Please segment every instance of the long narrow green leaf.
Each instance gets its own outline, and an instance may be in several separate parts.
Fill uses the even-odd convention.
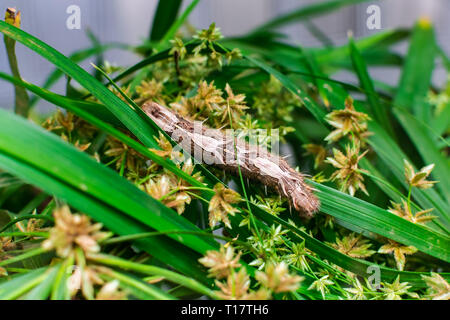
[[[122,44],[118,44],[113,43],[109,44],[105,44],[98,47],[93,47],[76,51],[76,52],[72,53],[69,57],[73,62],[78,63],[96,54],[99,54],[113,48],[122,49],[129,49],[129,46]],[[43,83],[41,88],[47,89],[51,88],[64,74],[59,69],[55,69],[55,70],[51,72]],[[30,99],[30,108],[34,106],[38,101],[38,97],[34,97]]]
[[[334,11],[342,7],[351,5],[367,1],[368,0],[332,0],[334,1],[329,1],[317,3],[301,8],[275,18],[264,24],[260,26],[255,30],[259,31],[260,30],[278,27],[291,23],[307,19]]]
[[[425,103],[425,98],[428,92],[430,86],[432,73],[434,68],[434,61],[437,51],[434,36],[434,31],[429,20],[422,19],[414,28],[410,46],[399,85],[398,91],[394,101],[394,105],[414,111],[415,114],[425,121],[429,118],[429,107]]]
[[[425,284],[421,276],[429,274],[425,273],[400,271],[377,265],[372,262],[370,262],[359,259],[352,258],[334,249],[320,241],[286,221],[278,217],[266,212],[257,206],[253,206],[252,209],[255,215],[270,224],[280,224],[286,229],[292,231],[289,235],[292,240],[298,243],[305,241],[305,246],[315,253],[320,257],[345,269],[363,277],[370,277],[369,267],[376,267],[380,269],[380,276],[383,281],[392,282],[398,275],[402,281],[406,281],[412,285],[418,287],[424,287]],[[450,279],[450,273],[440,274],[446,279]]]
[[[16,79],[6,74],[0,72],[0,77],[13,83],[23,86],[37,95],[57,105],[74,113],[92,124],[98,128],[106,132],[134,149],[151,160],[169,170],[192,185],[199,187],[204,187],[203,184],[176,166],[168,159],[161,158],[144,146],[112,126],[120,126],[121,123],[102,105],[83,101],[75,100],[55,94],[51,92],[24,81]],[[208,177],[214,176],[206,169],[202,168],[203,173]],[[212,192],[205,192],[208,199],[212,196]],[[100,119],[109,121],[106,123]]]
[[[325,125],[325,121],[324,119],[325,113],[323,109],[321,109],[311,97],[309,97],[307,93],[300,89],[287,77],[280,72],[271,67],[265,63],[261,61],[247,55],[244,55],[246,59],[273,76],[279,80],[285,87],[295,95],[299,97],[306,107],[317,120],[321,124]]]
[[[0,151],[32,164],[49,173],[55,173],[72,186],[117,208],[149,226],[159,230],[180,229],[200,231],[184,218],[149,196],[128,181],[122,178],[113,171],[99,164],[93,159],[69,145],[63,142],[57,137],[5,111],[0,111]],[[198,239],[194,236],[184,235],[186,236],[174,236],[174,239],[202,253],[211,248],[211,240]]]
[[[149,284],[139,279],[127,274],[121,273],[114,271],[110,271],[111,278],[119,280],[122,288],[129,291],[137,297],[144,300],[175,300],[176,298],[157,287]]]
[[[127,235],[153,231],[144,225],[97,200],[82,192],[68,185],[56,178],[16,159],[4,155],[0,152],[0,168],[7,170],[19,177],[35,185],[39,186],[48,192],[66,201],[79,210],[88,214],[95,220],[103,223],[108,229],[117,234],[122,235]],[[185,248],[174,241],[164,237],[150,237],[152,238],[142,239],[135,241],[136,245],[143,250],[151,254],[159,260],[172,266],[178,270],[202,281],[206,283],[206,278],[202,273],[198,272],[198,265],[195,252]]]
[[[103,264],[115,267],[119,267],[125,270],[130,270],[134,272],[137,272],[148,275],[154,275],[163,277],[167,280],[184,286],[200,293],[204,294],[213,298],[217,298],[217,296],[208,288],[199,283],[193,279],[188,278],[175,272],[154,266],[141,264],[125,260],[117,257],[104,254],[99,254],[95,255],[91,255],[90,259]]]
[[[19,297],[27,292],[40,283],[45,279],[45,272],[49,269],[44,267],[24,274],[20,274],[15,276],[11,279],[0,284],[0,300],[10,300],[15,299]]]
[[[53,267],[46,271],[46,278],[39,284],[26,294],[23,298],[25,300],[45,300],[49,297],[52,287],[54,281],[56,277],[57,273],[59,269],[58,266],[53,266]]]
[[[364,52],[369,49],[375,49],[385,47],[385,48],[397,43],[407,38],[411,33],[407,30],[403,29],[395,29],[377,33],[368,37],[357,40],[355,44],[358,49],[364,56]],[[350,50],[348,45],[332,48],[326,48],[312,49],[312,51],[316,57],[318,64],[332,64],[346,59],[350,60]]]
[[[356,221],[359,227],[386,237],[407,245],[413,245],[421,251],[448,262],[450,262],[450,237],[435,232],[429,229],[410,222],[387,211],[361,200],[320,184],[313,183],[313,186],[319,191],[318,195],[321,201],[321,211],[352,224]]]
[[[152,55],[140,61],[134,65],[128,68],[115,77],[113,79],[114,83],[118,81],[151,64],[168,58],[170,57],[170,49],[167,49]],[[186,43],[185,47],[189,53],[195,46],[195,43]]]
[[[150,39],[152,41],[157,41],[162,39],[176,19],[182,0],[160,0],[154,16],[151,30]]]
[[[406,131],[421,155],[425,163],[429,164],[433,163],[435,166],[432,172],[434,179],[439,181],[436,186],[441,192],[444,198],[450,205],[450,166],[448,160],[443,155],[432,137],[433,137],[433,132],[423,123],[404,109],[398,108],[394,108],[393,112]]]
[[[68,280],[73,271],[74,261],[74,257],[72,256],[62,262],[57,270],[57,273],[53,282],[50,295],[50,300],[70,300],[70,293],[68,285]]]
[[[99,100],[128,128],[132,131],[135,136],[147,146],[153,148],[159,148],[153,137],[158,134],[155,130],[131,108],[93,77],[79,66],[75,64],[69,59],[53,48],[38,39],[23,31],[0,20],[0,32],[5,34],[23,44],[36,52],[48,60],[65,73],[75,80],[89,91]]]
[[[437,186],[446,200],[450,199],[450,167],[448,161],[441,155],[440,151],[433,142],[432,136],[425,127],[412,117],[408,117],[408,110],[424,122],[430,124],[431,116],[431,107],[426,100],[427,94],[431,84],[431,79],[434,66],[434,62],[437,51],[435,42],[433,29],[429,21],[422,19],[415,27],[410,47],[401,78],[398,91],[394,101],[394,105],[397,109],[395,115],[414,143],[422,158],[426,164],[434,163],[435,167],[432,174],[440,182]]]
[[[364,90],[366,94],[369,103],[370,109],[369,107],[370,113],[379,124],[384,128],[393,136],[394,134],[386,108],[380,103],[379,97],[375,90],[374,85],[367,69],[366,63],[364,61],[352,37],[349,43],[350,49],[350,53],[353,65],[359,80],[361,86]]]
[[[186,20],[190,14],[198,4],[201,0],[192,0],[185,10],[180,16],[179,18],[174,21],[174,22],[164,35],[161,40],[159,44],[155,47],[158,49],[163,48],[168,42],[170,40],[174,38],[176,33],[178,30]]]

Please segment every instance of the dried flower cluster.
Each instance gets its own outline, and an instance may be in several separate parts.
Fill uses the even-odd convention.
[[[351,147],[347,145],[345,154],[337,149],[333,149],[334,157],[328,157],[326,161],[338,169],[331,175],[331,180],[337,180],[339,183],[342,191],[348,191],[349,194],[353,196],[357,190],[361,189],[364,193],[368,194],[364,184],[364,179],[362,174],[368,171],[359,168],[359,161],[367,154],[368,150],[360,154],[360,146],[357,144]]]
[[[219,183],[214,186],[215,195],[210,200],[208,211],[210,212],[209,218],[209,222],[211,227],[215,226],[217,222],[222,221],[227,227],[231,228],[230,222],[228,216],[229,215],[233,216],[238,210],[231,205],[241,202],[241,198],[240,194],[233,190],[224,187],[224,184]]]
[[[376,251],[368,249],[373,245],[366,239],[362,239],[362,235],[356,235],[355,233],[351,233],[351,234],[340,239],[337,239],[335,244],[331,244],[335,249],[351,257],[358,258],[365,258],[369,257],[375,253]]]
[[[67,257],[74,254],[74,250],[77,248],[81,248],[86,254],[99,252],[100,248],[98,242],[109,236],[109,233],[100,231],[102,227],[101,223],[92,224],[87,216],[78,214],[72,214],[68,206],[62,206],[54,211],[53,213],[55,220],[55,227],[50,230],[49,238],[42,243],[43,248],[47,250],[55,249],[57,254],[61,257]]]
[[[407,182],[411,187],[415,187],[421,189],[427,189],[432,187],[438,181],[432,181],[426,180],[430,174],[434,167],[434,163],[424,167],[417,172],[416,173],[414,169],[410,163],[406,160],[404,160],[405,172],[405,177]]]
[[[363,144],[365,140],[370,134],[367,130],[367,121],[371,119],[367,114],[360,112],[356,111],[354,107],[353,100],[351,97],[348,97],[345,102],[345,108],[342,110],[335,110],[328,114],[326,118],[327,122],[335,128],[325,139],[327,141],[336,141],[342,138],[351,134],[354,140],[355,139],[362,144]]]
[[[345,137],[349,138],[351,143],[346,146],[345,154],[336,148],[333,148],[333,157],[327,157],[325,162],[329,163],[337,169],[329,178],[333,181],[337,181],[342,191],[354,196],[357,190],[361,190],[368,195],[364,182],[363,174],[368,173],[367,171],[359,168],[359,161],[367,154],[368,150],[361,152],[361,147],[365,146],[367,137],[372,133],[367,131],[367,122],[371,118],[366,114],[355,110],[353,99],[349,96],[345,102],[345,108],[341,110],[335,110],[329,113],[326,118],[327,122],[336,128],[324,139],[329,142],[335,142]],[[323,147],[313,144],[305,145],[307,152],[315,156],[315,167],[319,166],[326,156],[327,152]]]

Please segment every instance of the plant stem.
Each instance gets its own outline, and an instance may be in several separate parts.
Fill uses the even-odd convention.
[[[0,266],[2,266],[10,264],[16,262],[21,261],[34,256],[39,255],[45,252],[46,250],[40,247],[37,248],[29,251],[28,251],[22,254],[6,260],[0,262]]]
[[[251,209],[244,182],[239,161],[238,156],[237,148],[235,140],[233,138],[233,143],[235,154],[236,154],[236,158],[238,170],[240,180],[247,206],[250,219],[254,227],[255,231],[256,234],[260,242],[262,243],[262,239],[261,237],[255,221],[254,222],[254,217]],[[229,103],[227,100],[227,110],[229,118],[230,124],[230,128],[233,129],[233,125],[231,112]]]
[[[0,233],[0,237],[7,237],[20,236],[24,236],[41,237],[48,237],[48,232],[2,232],[4,233]]]
[[[28,117],[29,109],[29,98],[26,89],[18,85],[14,85],[15,95],[15,113],[20,115],[24,117]],[[15,47],[16,41],[12,39],[5,35],[4,37],[4,41],[7,53],[8,59],[12,74],[14,77],[21,80],[21,78],[18,66],[17,59],[15,51]]]
[[[165,269],[154,266],[141,264],[132,262],[115,257],[104,254],[96,254],[87,256],[88,259],[96,262],[111,266],[119,267],[124,269],[138,272],[149,275],[155,275],[164,277],[167,280],[179,284],[196,291],[206,295],[214,299],[219,299],[217,295],[211,290],[195,280]]]
[[[412,185],[409,185],[407,200],[407,201],[408,210],[412,210],[410,209],[411,195],[412,189]]]
[[[166,199],[172,195],[180,191],[191,190],[205,190],[212,191],[212,189],[204,187],[189,187],[181,186],[172,190],[158,199],[160,201],[162,201]]]
[[[134,234],[107,239],[101,242],[102,245],[118,243],[127,241],[131,241],[140,239],[154,236],[158,236],[170,234],[189,234],[208,237],[224,240],[228,242],[232,242],[248,248],[250,250],[254,250],[252,246],[245,242],[241,241],[228,237],[200,231],[192,231],[174,230],[170,230],[172,231],[151,232]]]
[[[134,288],[157,300],[174,300],[175,298],[154,286],[148,284],[138,280],[130,276],[111,270],[105,273],[105,275],[113,279],[117,279],[124,284]]]

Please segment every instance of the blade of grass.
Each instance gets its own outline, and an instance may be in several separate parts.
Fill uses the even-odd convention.
[[[0,146],[0,151],[32,164],[45,172],[54,173],[61,179],[72,186],[91,195],[100,199],[126,213],[145,224],[158,230],[182,229],[194,231],[200,230],[187,220],[165,206],[160,202],[152,198],[126,180],[121,178],[113,171],[100,165],[92,158],[63,142],[56,136],[45,131],[5,111],[0,111],[0,141],[4,141]],[[209,239],[199,239],[195,236],[183,235],[172,236],[172,237],[202,254],[208,249],[212,249],[215,242]],[[19,130],[21,134],[16,134]],[[47,150],[43,154],[42,150]]]
[[[434,133],[423,123],[417,119],[404,109],[398,108],[394,108],[393,112],[414,143],[419,153],[421,154],[422,158],[426,164],[434,164],[435,166],[431,174],[435,179],[439,181],[436,185],[436,188],[440,190],[443,196],[443,199],[447,199],[447,202],[450,203],[450,166],[448,160],[442,154],[437,145],[431,137],[434,137]]]
[[[124,44],[116,43],[112,43],[110,44],[105,44],[98,47],[92,47],[76,51],[69,56],[69,57],[73,62],[78,63],[83,61],[94,55],[103,53],[110,49],[116,48],[119,49],[128,49],[132,47]],[[46,89],[50,89],[64,74],[61,70],[56,69],[50,73],[42,85],[42,88]],[[35,96],[30,99],[30,108],[34,107],[39,100],[40,99]]]
[[[352,224],[356,223],[359,227],[394,240],[401,243],[414,246],[423,252],[450,263],[450,237],[433,231],[429,229],[410,222],[387,211],[354,197],[350,196],[331,188],[315,183],[311,184],[319,191],[317,195],[321,201],[321,211]]]
[[[57,51],[53,48],[27,33],[0,20],[0,32],[20,42],[44,57],[69,76],[75,80],[84,87],[105,105],[126,127],[130,129],[136,137],[149,147],[154,148],[159,148],[153,137],[158,133],[146,123],[134,110],[105,87],[101,83],[88,73],[69,59]]]
[[[122,269],[140,273],[147,275],[151,275],[160,276],[169,281],[183,286],[191,289],[195,291],[206,295],[212,298],[217,299],[217,295],[211,290],[193,279],[184,276],[169,270],[150,265],[146,265],[122,259],[114,256],[103,254],[89,255],[89,259],[97,262],[103,264],[115,267],[118,267]]]
[[[450,199],[450,167],[447,160],[442,156],[440,151],[433,142],[432,135],[422,124],[413,117],[409,116],[408,110],[425,123],[430,123],[431,117],[431,108],[426,99],[431,83],[431,79],[434,66],[434,62],[437,51],[434,36],[434,32],[429,20],[422,19],[415,26],[409,50],[396,96],[394,102],[395,109],[394,113],[401,124],[410,137],[425,163],[428,164],[434,163],[435,167],[432,173],[436,180],[441,181],[436,185],[446,200]]]
[[[56,278],[59,269],[57,265],[50,268],[46,271],[45,279],[39,284],[31,290],[24,296],[23,297],[24,300],[45,300],[49,297],[52,287],[53,283]]]
[[[61,266],[57,269],[57,273],[53,282],[50,295],[50,300],[70,300],[70,294],[69,289],[67,284],[69,278],[73,271],[74,264],[74,260],[73,255],[63,261],[60,265]]]
[[[277,17],[271,20],[256,28],[254,32],[266,29],[278,27],[291,23],[300,21],[314,17],[320,15],[326,14],[336,10],[342,7],[357,4],[362,2],[366,2],[368,0],[332,0],[334,1],[329,1],[317,3],[298,9],[283,15]]]
[[[113,232],[120,235],[127,235],[138,234],[152,231],[153,230],[135,220],[112,208],[80,191],[69,186],[48,174],[21,162],[20,160],[7,157],[0,153],[0,168],[7,170],[35,185],[39,185],[49,193],[54,195],[66,201],[79,210],[89,215],[95,220],[103,223],[104,226]],[[145,239],[140,239],[135,241],[136,246],[149,253],[156,258],[163,262],[172,266],[179,271],[184,273],[203,282],[208,282],[207,278],[202,273],[198,271],[198,266],[196,253],[178,244],[174,241],[164,237],[153,237]]]
[[[4,260],[0,262],[0,266],[3,266],[27,259],[41,254],[45,252],[45,250],[39,247],[40,248],[33,249],[25,252],[21,254],[8,259]]]
[[[146,300],[176,300],[176,298],[157,287],[149,284],[141,280],[130,275],[114,271],[108,271],[111,280],[115,279],[119,280],[122,288],[126,290],[130,290],[132,294],[141,299]]]
[[[351,57],[354,69],[359,79],[360,85],[364,90],[370,107],[369,109],[370,113],[377,122],[393,137],[394,137],[393,129],[386,109],[380,102],[378,94],[376,93],[374,85],[367,69],[366,63],[364,62],[363,58],[356,45],[352,37],[351,37],[349,42],[350,52]]]
[[[404,66],[397,93],[394,101],[394,105],[413,111],[415,115],[426,121],[428,120],[430,115],[429,108],[425,103],[425,98],[428,92],[430,86],[432,73],[434,68],[434,60],[437,52],[434,37],[434,31],[429,20],[421,19],[416,25],[413,31],[410,46]]]
[[[300,243],[304,241],[307,248],[316,253],[319,257],[339,266],[346,270],[350,271],[363,277],[370,277],[369,266],[376,266],[380,268],[380,276],[382,281],[393,282],[398,275],[402,281],[406,281],[415,287],[425,287],[426,285],[421,277],[423,275],[428,275],[428,273],[412,272],[400,271],[374,264],[374,263],[359,259],[352,258],[334,249],[313,237],[307,233],[296,227],[284,220],[271,214],[266,212],[252,203],[254,213],[269,225],[274,224],[280,224],[286,229],[292,231],[288,235],[291,240],[297,243]],[[450,280],[450,273],[443,273],[441,274],[445,279]]]
[[[15,276],[11,279],[0,284],[0,300],[10,300],[15,299],[19,297],[27,292],[40,283],[44,280],[46,276],[46,271],[50,269],[48,267],[44,267],[36,270]]]
[[[190,4],[186,7],[185,11],[181,14],[179,18],[174,21],[174,22],[167,31],[162,38],[160,42],[156,45],[156,49],[160,49],[167,45],[169,41],[175,37],[176,33],[178,30],[186,20],[190,14],[198,4],[200,0],[192,0]]]
[[[154,42],[161,40],[170,28],[174,21],[175,21],[182,2],[182,0],[160,0],[159,2],[153,18],[153,23],[151,28],[150,39],[153,43]]]

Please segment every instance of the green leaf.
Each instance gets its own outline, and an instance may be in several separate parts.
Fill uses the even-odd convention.
[[[428,20],[422,19],[415,27],[410,47],[401,78],[398,91],[394,101],[394,113],[401,124],[408,134],[426,164],[434,163],[435,165],[432,175],[441,182],[436,185],[442,194],[444,199],[450,199],[450,167],[448,161],[442,156],[440,151],[433,140],[433,133],[428,130],[424,125],[409,114],[408,110],[424,123],[430,123],[431,117],[431,106],[427,103],[426,99],[431,83],[431,79],[434,66],[434,62],[437,51],[434,36],[434,32]]]
[[[450,200],[450,166],[448,160],[443,155],[435,142],[434,143],[436,134],[431,131],[431,129],[426,126],[426,124],[419,120],[404,109],[398,108],[394,108],[393,112],[408,134],[420,154],[426,165],[430,164],[434,164],[435,166],[431,174],[435,180],[439,181],[435,186],[441,191],[444,200],[446,198],[448,203]]]
[[[408,30],[400,29],[394,29],[378,33],[368,37],[357,40],[355,44],[358,50],[363,54],[370,49],[370,50],[386,48],[403,40],[411,34]],[[350,49],[348,45],[332,48],[325,48],[311,49],[312,53],[316,56],[317,61],[320,65],[325,64],[334,64],[340,61],[350,60]],[[370,63],[366,58],[366,63]]]
[[[286,229],[292,231],[288,235],[293,241],[299,243],[305,241],[306,247],[318,255],[320,259],[324,259],[345,269],[366,278],[371,275],[369,267],[375,266],[380,268],[380,276],[382,281],[393,282],[398,275],[402,281],[406,281],[414,287],[425,287],[425,284],[421,276],[429,274],[427,273],[400,271],[374,264],[373,262],[370,262],[359,259],[352,258],[334,249],[320,241],[286,221],[262,210],[259,207],[252,204],[252,210],[255,215],[270,225],[273,224],[280,224]],[[440,274],[446,279],[450,279],[450,273]]]
[[[77,63],[81,62],[94,55],[102,53],[110,49],[116,48],[119,49],[129,49],[130,47],[124,44],[120,44],[110,43],[112,44],[107,44],[80,50],[73,52],[69,57],[73,62]],[[42,88],[47,89],[51,88],[51,87],[65,74],[58,69],[51,72],[43,83]],[[30,109],[38,102],[39,98],[35,96],[30,99]]]
[[[176,298],[157,287],[147,283],[133,276],[118,272],[114,271],[110,271],[110,280],[115,279],[119,280],[121,286],[125,291],[129,291],[135,296],[141,299],[146,300],[175,300]]]
[[[265,63],[261,61],[247,55],[244,55],[245,58],[263,70],[272,75],[276,78],[290,91],[295,95],[299,97],[306,107],[316,119],[320,123],[325,126],[325,122],[324,118],[325,114],[324,110],[320,108],[314,100],[304,91],[298,88],[294,82],[280,72],[271,67]]]
[[[368,0],[334,0],[330,1],[317,3],[295,10],[284,15],[279,16],[270,21],[265,23],[257,28],[256,31],[272,28],[279,27],[291,23],[307,19],[334,11],[342,7],[352,5],[363,2]]]
[[[0,154],[0,167],[7,170],[47,191],[64,199],[81,211],[90,215],[96,220],[102,222],[114,232],[124,235],[152,231],[147,227],[152,227],[158,230],[182,230],[201,231],[184,218],[147,195],[111,170],[97,163],[91,158],[69,145],[63,142],[55,136],[24,121],[5,111],[2,111],[0,141],[6,141],[10,143],[1,143]],[[174,250],[173,246],[168,243],[160,244],[154,238],[136,242],[146,244],[146,249],[162,261],[173,264],[189,274],[194,275],[192,268],[196,264],[194,255],[189,258],[189,250],[184,253],[180,249]],[[182,235],[172,234],[173,239],[201,253],[216,247],[216,242],[191,235]],[[9,131],[5,140],[5,130],[10,130],[10,126],[3,125],[3,121],[8,121],[22,133],[17,135]],[[27,136],[33,139],[36,148],[24,147],[23,143],[27,144]],[[180,259],[180,255],[186,255],[186,263]],[[16,118],[21,124],[11,121],[11,117]],[[149,248],[149,243],[154,244],[156,248]],[[10,139],[11,133],[16,139]],[[41,150],[46,150],[44,157]],[[17,147],[10,148],[15,143]],[[40,152],[38,157],[34,152]]]
[[[450,263],[450,237],[433,231],[425,227],[415,224],[393,214],[374,205],[331,188],[315,183],[311,183],[318,191],[317,195],[321,201],[321,211],[340,219],[350,224],[354,224],[363,229],[378,234],[406,245],[411,245],[423,252]]]
[[[128,128],[134,133],[136,137],[149,147],[154,148],[159,148],[153,137],[157,132],[129,106],[112,92],[105,87],[96,79],[79,66],[75,64],[69,59],[45,43],[23,31],[0,20],[0,32],[1,32],[18,41],[41,55],[83,86],[99,100]]]
[[[200,0],[192,0],[185,10],[180,16],[178,19],[176,19],[169,29],[167,31],[164,36],[156,47],[158,49],[163,48],[168,42],[170,40],[174,38],[178,30],[183,24],[186,20],[190,14],[198,4]]]
[[[113,79],[114,83],[122,79],[143,68],[151,64],[168,58],[171,56],[169,53],[171,49],[167,49],[152,55],[140,61],[134,65],[128,68],[115,77]],[[189,53],[196,45],[195,41],[191,43],[186,43],[185,47]]]
[[[57,176],[73,187],[103,201],[108,204],[124,212],[145,224],[158,230],[172,230],[176,229],[196,231],[200,230],[175,212],[169,209],[160,202],[152,198],[110,169],[103,166],[87,155],[79,151],[74,147],[62,141],[56,136],[5,111],[0,111],[0,152],[31,164],[43,171]],[[211,240],[200,240],[193,236],[186,235],[172,237],[195,250],[202,253],[211,248]]]
[[[160,0],[154,16],[151,30],[150,39],[152,41],[156,41],[161,40],[176,19],[182,0]]]
[[[6,281],[0,284],[0,300],[12,300],[17,298],[24,294],[43,281],[46,277],[46,271],[50,268],[41,268],[26,273],[17,275]]]
[[[158,267],[150,265],[143,264],[125,260],[114,256],[103,254],[99,254],[95,255],[91,255],[90,259],[99,263],[115,267],[119,267],[125,270],[128,270],[148,275],[162,276],[166,280],[180,285],[211,297],[212,298],[217,298],[217,296],[208,288],[199,283],[193,279],[188,278],[175,272]]]
[[[5,34],[4,39],[5,47],[7,55],[10,68],[13,75],[16,79],[21,79],[17,60],[16,51],[16,41]],[[25,89],[19,86],[14,86],[15,98],[15,107],[14,109],[17,114],[27,117],[29,112],[29,98],[28,94]]]
[[[422,19],[414,28],[410,46],[399,85],[399,86],[393,105],[411,110],[419,117],[426,122],[430,115],[429,108],[425,102],[425,98],[428,92],[430,86],[432,73],[434,68],[434,62],[437,51],[435,41],[433,28],[428,20]]]
[[[368,123],[368,130],[374,134],[368,138],[368,142],[374,150],[384,166],[392,172],[393,176],[384,180],[392,180],[393,177],[408,190],[408,186],[404,177],[404,160],[408,160],[411,164],[410,160],[401,149],[401,148],[381,127],[375,120]],[[450,227],[450,220],[448,214],[450,211],[450,207],[433,188],[425,190],[413,188],[412,195],[414,198],[423,209],[436,208],[434,214],[439,217],[439,222],[433,221],[432,223],[437,224],[447,234]],[[338,86],[333,84],[329,84],[333,89],[327,94],[332,104],[339,108],[343,106],[345,98],[347,97],[348,93]],[[355,109],[366,112],[365,106],[357,101],[355,101]]]
[[[58,266],[53,266],[46,271],[46,276],[44,280],[30,291],[22,298],[25,300],[45,300],[49,297],[52,287],[53,284],[59,269]]]
[[[371,122],[369,125],[369,130],[375,134],[369,138],[369,143],[383,162],[391,171],[398,180],[400,182],[404,185],[407,191],[407,184],[404,177],[404,168],[403,161],[406,160],[411,163],[410,159],[403,153],[398,145],[375,123]],[[448,230],[450,227],[450,220],[448,216],[450,211],[450,207],[433,188],[425,190],[413,188],[412,193],[413,196],[421,206],[423,209],[434,208],[437,210],[433,213],[439,216],[440,220],[445,226],[444,230]]]
[[[3,266],[27,259],[41,254],[45,252],[45,250],[39,247],[38,248],[32,249],[24,252],[11,258],[0,261],[0,266]]]
[[[370,113],[374,118],[382,127],[386,129],[388,133],[392,136],[394,136],[394,134],[387,111],[384,105],[380,104],[380,100],[368,71],[366,64],[352,37],[349,42],[350,52],[352,60],[353,66],[358,77],[361,86],[364,90],[367,97],[370,108],[369,109]]]
[[[68,286],[68,280],[73,271],[74,265],[74,260],[73,256],[64,260],[61,264],[57,270],[57,273],[53,282],[52,285],[50,297],[51,300],[70,300],[70,294]]]

